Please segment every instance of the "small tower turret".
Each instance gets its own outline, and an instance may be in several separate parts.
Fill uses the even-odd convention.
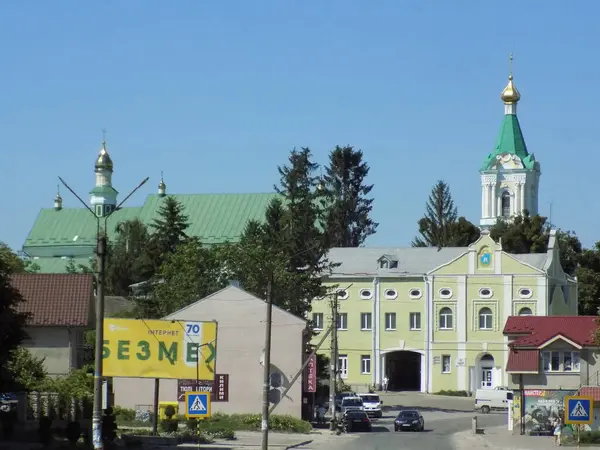
[[[95,168],[96,180],[95,187],[90,192],[92,209],[98,217],[104,217],[115,209],[117,204],[117,198],[118,192],[112,187],[113,162],[107,150],[106,142],[103,138],[102,146],[95,163]]]
[[[60,194],[59,184],[58,186],[57,184],[57,193],[54,200],[54,209],[57,210],[57,211],[62,209],[62,198]]]
[[[163,172],[161,170],[161,178],[158,187],[158,194],[160,197],[164,197],[166,194],[166,185],[164,182],[163,176]]]

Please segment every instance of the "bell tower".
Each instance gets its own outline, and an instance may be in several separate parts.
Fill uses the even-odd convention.
[[[504,117],[494,151],[487,156],[480,170],[482,195],[481,200],[482,211],[479,225],[483,228],[490,228],[500,219],[508,221],[527,210],[531,216],[538,214],[538,195],[539,179],[541,174],[540,165],[535,159],[534,154],[528,152],[517,115],[517,105],[522,96],[514,84],[512,72],[512,53],[510,59],[510,70],[507,84],[500,97],[504,104]]]

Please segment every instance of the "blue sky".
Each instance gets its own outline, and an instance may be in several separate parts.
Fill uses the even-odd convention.
[[[104,127],[115,166],[114,185],[123,195],[147,175],[152,179],[128,204],[141,204],[147,194],[155,191],[162,169],[170,193],[267,192],[278,179],[276,165],[285,163],[291,147],[310,146],[318,162],[325,162],[329,150],[337,144],[361,147],[370,166],[379,232],[368,241],[369,245],[410,245],[430,189],[439,178],[449,182],[460,214],[478,223],[481,200],[478,169],[494,145],[504,111],[499,96],[508,76],[508,53],[514,52],[514,79],[522,95],[518,113],[528,147],[541,163],[540,212],[547,215],[553,202],[553,224],[576,231],[586,246],[600,239],[600,212],[589,192],[597,191],[599,156],[597,140],[600,68],[596,56],[600,30],[597,26],[598,2],[536,1],[519,2],[443,1],[262,0],[206,1],[109,0],[92,2],[65,0],[59,2],[15,1],[3,3],[0,19],[0,114],[2,186],[0,238],[14,248],[20,248],[41,207],[51,207],[59,174],[87,199],[94,182],[93,166]],[[78,202],[63,190],[64,206],[76,206]]]

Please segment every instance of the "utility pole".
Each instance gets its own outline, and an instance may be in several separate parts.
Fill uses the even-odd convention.
[[[272,294],[273,272],[270,270],[267,283],[266,304],[267,308],[266,319],[265,346],[264,356],[263,379],[262,417],[261,429],[262,435],[262,441],[261,450],[268,450],[268,429],[269,407],[270,373],[271,347],[272,321]]]
[[[105,262],[107,239],[107,222],[109,217],[116,211],[120,210],[122,205],[139,189],[149,180],[148,176],[120,202],[116,207],[103,217],[99,217],[63,179],[59,177],[61,182],[81,203],[93,216],[97,222],[97,249],[96,247],[98,265],[97,282],[96,305],[95,365],[94,372],[94,391],[92,425],[92,436],[93,446],[95,450],[104,450],[104,445],[102,439],[102,398],[103,384],[102,369],[103,365],[102,354],[104,335],[104,306],[105,300],[104,295],[105,269],[106,271]],[[104,218],[104,229],[101,228],[101,219]]]
[[[330,397],[329,401],[330,405],[331,423],[331,429],[335,431],[336,423],[336,395],[338,364],[338,344],[337,340],[338,332],[338,290],[334,294],[331,306],[332,317],[331,321],[332,337],[331,342],[330,365]]]

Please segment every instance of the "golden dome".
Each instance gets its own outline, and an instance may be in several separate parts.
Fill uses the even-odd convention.
[[[113,170],[113,163],[111,158],[106,148],[106,144],[107,143],[103,142],[101,151],[100,151],[97,159],[95,165],[95,169],[100,169]]]
[[[512,73],[510,74],[508,83],[502,92],[501,97],[502,101],[507,104],[513,104],[519,101],[521,97],[519,92],[515,86],[514,86]]]

